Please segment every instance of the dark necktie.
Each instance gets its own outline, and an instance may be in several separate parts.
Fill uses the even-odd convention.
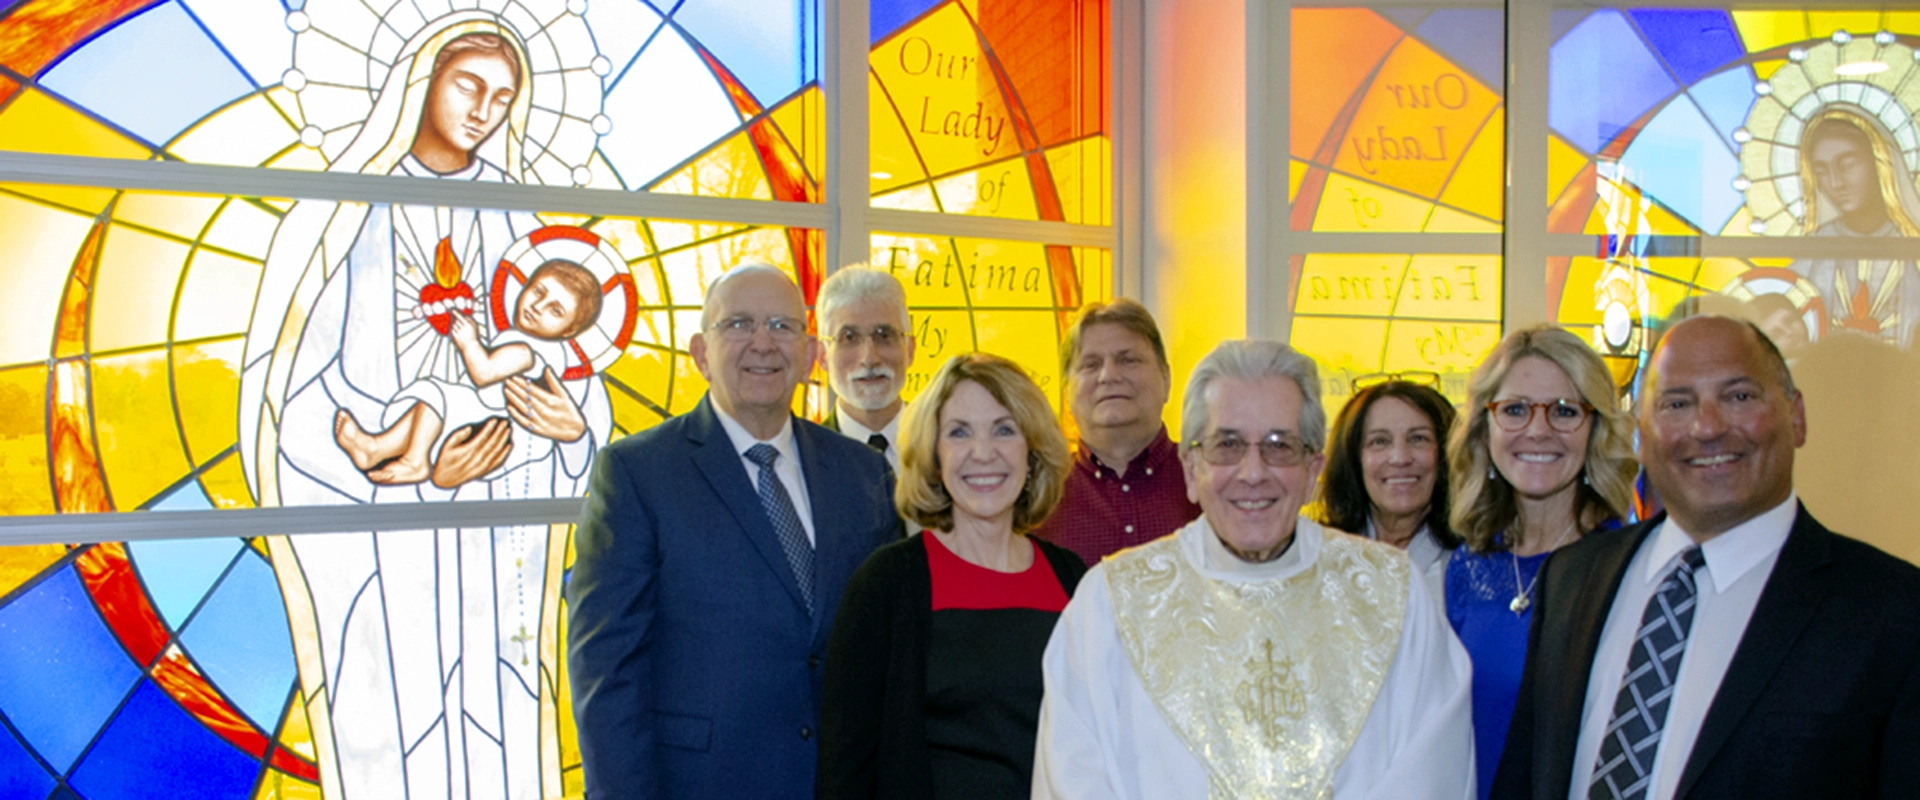
[[[791,499],[773,466],[780,454],[772,445],[756,444],[746,452],[746,457],[758,465],[757,490],[764,509],[786,555],[802,596],[811,614],[813,600],[814,551]]]
[[[1662,583],[1648,601],[1604,737],[1588,793],[1589,800],[1637,800],[1650,795],[1653,768],[1687,642],[1697,600],[1697,571],[1705,562],[1698,546],[1686,550],[1680,563]]]
[[[867,444],[877,452],[884,454],[888,447],[889,443],[885,436],[879,433],[874,433],[868,437]]]

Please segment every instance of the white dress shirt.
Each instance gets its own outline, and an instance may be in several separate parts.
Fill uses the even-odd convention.
[[[1653,767],[1653,784],[1647,800],[1668,800],[1673,797],[1701,727],[1791,529],[1797,510],[1797,496],[1791,493],[1785,502],[1701,544],[1704,566],[1696,572],[1697,597],[1686,650],[1679,671]],[[1677,567],[1681,553],[1695,542],[1670,516],[1639,548],[1627,568],[1605,624],[1590,673],[1569,792],[1569,800],[1585,800],[1605,734],[1646,605],[1663,580]]]
[[[845,413],[843,408],[842,413],[836,414],[836,420],[842,434],[863,444],[867,443],[873,434],[878,433],[884,436],[888,444],[884,454],[896,476],[900,473],[899,429],[902,413],[896,413],[890,421],[880,430],[876,431],[866,427]]]
[[[810,543],[817,544],[810,508],[810,501],[800,463],[791,417],[784,421],[780,430],[771,440],[759,440],[716,404],[713,408],[729,438],[745,469],[750,486],[758,490],[759,465],[746,456],[746,452],[757,444],[770,444],[780,455],[774,462],[774,470],[793,503]]]
[[[1086,574],[1057,624],[1043,656],[1044,693],[1038,723],[1032,797],[1036,800],[1205,800],[1209,791],[1207,765],[1192,753],[1162,715],[1135,670],[1119,632],[1103,561]],[[1469,800],[1475,790],[1470,714],[1470,660],[1419,578],[1408,580],[1408,598],[1399,640],[1385,679],[1354,742],[1332,776],[1331,800]],[[1203,516],[1176,532],[1182,557],[1209,579],[1228,581],[1275,580],[1303,572],[1317,560],[1325,536],[1337,534],[1304,517],[1298,521],[1292,546],[1272,563],[1248,564],[1229,554]]]

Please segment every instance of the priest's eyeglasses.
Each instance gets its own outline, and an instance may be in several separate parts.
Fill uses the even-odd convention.
[[[750,340],[758,330],[764,328],[775,342],[786,344],[796,341],[806,334],[805,320],[789,317],[771,317],[763,322],[745,314],[722,319],[709,328],[718,331],[723,340],[737,342]]]
[[[1257,444],[1262,461],[1270,467],[1290,467],[1300,465],[1314,450],[1296,436],[1281,432],[1273,432],[1252,443],[1237,433],[1221,432],[1191,443],[1191,447],[1200,451],[1204,460],[1215,466],[1230,466],[1242,463],[1250,446]]]
[[[1530,402],[1518,399],[1498,400],[1488,403],[1486,408],[1492,421],[1504,430],[1515,432],[1523,430],[1530,424],[1536,411],[1544,411],[1547,422],[1552,429],[1562,432],[1576,431],[1594,410],[1593,406],[1583,401],[1576,401],[1563,398],[1544,402]]]
[[[879,325],[865,331],[853,326],[846,326],[829,338],[836,347],[857,348],[870,340],[876,349],[891,349],[900,345],[904,337],[899,330],[887,325]]]

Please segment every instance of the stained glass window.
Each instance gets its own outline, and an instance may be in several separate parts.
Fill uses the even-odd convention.
[[[1381,372],[1439,372],[1442,390],[1456,401],[1464,398],[1465,375],[1499,339],[1503,280],[1497,240],[1445,241],[1434,234],[1499,234],[1502,230],[1505,158],[1503,14],[1499,9],[1466,8],[1294,8],[1291,13],[1289,140],[1291,197],[1289,272],[1290,341],[1317,359],[1323,372],[1323,398],[1331,413],[1345,403],[1354,377]]]
[[[1110,223],[1112,159],[1109,132],[1109,3],[1104,0],[1065,0],[1041,3],[1016,0],[872,0],[870,17],[874,41],[870,62],[870,189],[875,207],[995,217],[1105,225]]]

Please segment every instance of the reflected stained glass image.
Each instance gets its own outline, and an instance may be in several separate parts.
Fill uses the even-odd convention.
[[[1920,275],[1911,261],[1835,259],[1706,259],[1647,253],[1633,238],[1662,235],[1914,237],[1920,210],[1920,130],[1913,121],[1920,108],[1920,14],[1909,12],[1724,11],[1700,9],[1636,9],[1627,11],[1556,12],[1550,76],[1551,231],[1616,235],[1622,250],[1601,259],[1555,259],[1549,266],[1549,299],[1556,319],[1590,336],[1617,361],[1615,373],[1625,388],[1645,356],[1637,332],[1690,297],[1718,295],[1708,306],[1752,318],[1792,349],[1842,330],[1908,348],[1920,313]]]
[[[1502,228],[1505,158],[1502,65],[1504,13],[1497,9],[1293,9],[1290,128],[1293,230],[1342,233],[1499,233]],[[1502,265],[1498,255],[1445,256],[1404,252],[1383,254],[1312,253],[1293,256],[1290,266],[1293,321],[1289,340],[1316,359],[1322,371],[1323,399],[1331,414],[1352,394],[1355,377],[1407,371],[1439,374],[1441,391],[1457,401],[1465,397],[1465,376],[1500,337]]]
[[[10,310],[0,325],[0,513],[25,514],[575,496],[592,448],[692,407],[705,387],[686,352],[707,280],[748,260],[776,264],[813,296],[822,278],[821,232],[736,224],[37,185],[0,185],[0,218],[12,267],[0,273]],[[560,796],[580,791],[559,595],[571,554],[567,525],[0,549],[0,683],[0,795],[237,797]],[[824,160],[816,4],[593,2],[401,3],[378,13],[359,3],[73,3],[27,0],[0,9],[0,150],[817,203]],[[943,349],[1006,348],[1039,374],[1052,374],[1059,325],[1078,302],[1109,296],[1107,252],[1004,242],[879,237],[923,260],[987,263],[979,285],[952,296],[915,290],[916,320]],[[987,86],[1025,116],[1005,133],[1009,149],[921,176],[951,197],[969,169],[1023,168],[1029,219],[1107,221],[1103,4],[1076,11],[1091,82],[1022,97],[1042,46],[1008,42]],[[937,36],[924,21],[959,12],[996,37],[1016,27],[1008,9],[956,4],[907,10],[877,39]],[[508,458],[439,486],[432,474],[492,419],[511,429]],[[512,423],[515,378],[490,380],[477,365],[503,353],[525,353],[525,377],[559,427]],[[576,313],[554,330],[527,320],[540,298],[565,294]],[[1018,271],[1000,298],[996,268]]]

